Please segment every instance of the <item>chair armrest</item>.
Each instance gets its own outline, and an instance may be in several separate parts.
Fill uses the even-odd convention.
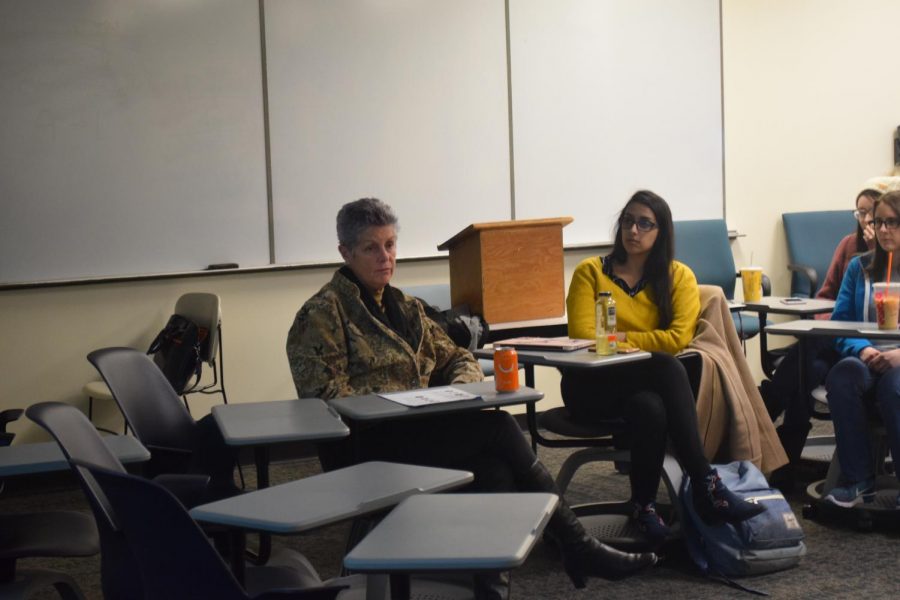
[[[810,287],[810,297],[812,297],[818,286],[818,278],[816,270],[812,267],[808,265],[790,263],[787,267],[789,271],[798,273],[804,276],[808,279]]]
[[[22,414],[24,412],[23,409],[16,408],[0,411],[0,432],[5,432],[7,424],[18,419]]]
[[[207,501],[210,477],[206,475],[166,474],[162,474],[153,478],[153,481],[159,484],[170,492],[187,508],[191,508]]]

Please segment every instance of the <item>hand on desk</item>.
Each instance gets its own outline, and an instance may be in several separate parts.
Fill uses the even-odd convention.
[[[860,352],[859,357],[873,372],[881,374],[886,372],[892,368],[900,366],[900,349],[896,349],[885,351],[880,351],[873,347],[867,347]]]

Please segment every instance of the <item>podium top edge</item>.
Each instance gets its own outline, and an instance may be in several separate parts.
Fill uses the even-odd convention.
[[[573,221],[573,217],[566,216],[553,218],[533,219],[501,221],[476,223],[471,224],[437,247],[438,250],[447,250],[458,241],[474,233],[489,230],[521,228],[552,226],[564,227]]]

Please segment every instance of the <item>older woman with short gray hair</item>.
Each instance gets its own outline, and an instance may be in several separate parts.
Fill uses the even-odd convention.
[[[468,350],[458,347],[437,324],[426,317],[420,302],[389,285],[395,271],[397,247],[397,219],[388,205],[374,198],[365,198],[343,205],[337,216],[338,249],[345,263],[325,286],[299,309],[288,335],[287,353],[298,396],[324,399],[423,388],[435,385],[471,382],[483,379],[479,365]],[[354,434],[355,439],[319,444],[319,454],[324,469],[331,470],[362,460],[381,460],[469,470],[475,474],[474,487],[483,491],[534,491],[557,492],[553,477],[537,459],[515,420],[505,411],[476,411],[381,422]],[[621,577],[657,562],[654,553],[630,554],[605,546],[588,533],[563,500],[546,528],[561,546],[565,570],[577,587],[584,587],[586,576]]]

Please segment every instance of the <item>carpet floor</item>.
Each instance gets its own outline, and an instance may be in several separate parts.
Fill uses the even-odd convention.
[[[900,594],[900,527],[892,522],[877,522],[872,531],[859,531],[852,519],[822,523],[802,517],[803,494],[799,491],[788,496],[805,533],[808,554],[797,568],[778,573],[742,579],[745,585],[767,592],[774,598],[898,598]],[[585,590],[575,590],[564,573],[554,550],[540,542],[523,566],[513,573],[511,599],[569,600],[583,598],[748,598],[748,594],[699,576],[687,558],[682,545],[678,542],[666,548],[660,564],[628,579],[612,582],[596,579],[590,580]],[[8,513],[35,510],[72,509],[89,511],[74,481],[55,481],[53,485],[39,485],[23,479],[7,481],[7,490],[0,496],[0,509]],[[308,534],[274,540],[275,547],[284,546],[302,552],[310,559],[323,578],[338,574],[349,526],[342,524],[324,528]],[[594,463],[581,468],[571,485],[566,498],[573,503],[595,500],[623,499],[628,497],[628,478],[620,474],[608,463]],[[83,559],[28,559],[20,561],[19,566],[57,569],[69,573],[77,580],[87,598],[100,600],[99,557]],[[299,459],[273,464],[272,484],[312,475],[320,470],[316,459]],[[538,454],[554,474],[569,451],[542,448]],[[808,481],[825,476],[823,467],[806,465],[800,475]],[[252,468],[244,467],[249,487],[254,485]],[[37,598],[56,598],[52,592]]]

